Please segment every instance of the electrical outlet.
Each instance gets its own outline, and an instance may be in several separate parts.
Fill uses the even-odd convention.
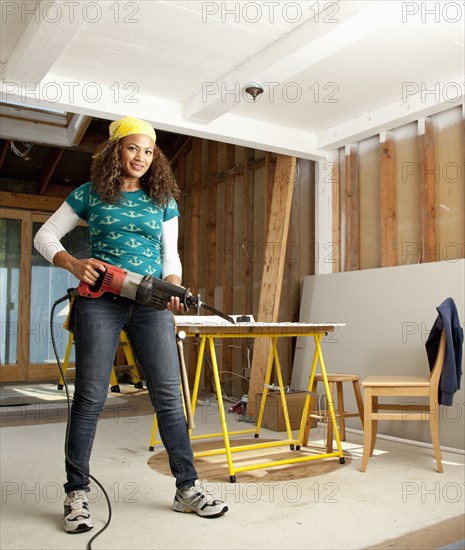
[[[247,367],[242,369],[243,375],[244,378],[249,379],[250,379],[250,374],[251,368]]]

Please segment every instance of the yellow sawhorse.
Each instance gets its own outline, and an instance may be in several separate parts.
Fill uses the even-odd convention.
[[[200,337],[200,342],[192,398],[192,410],[195,410],[206,344],[208,342],[222,428],[222,433],[194,436],[190,439],[202,439],[223,436],[225,446],[223,448],[194,453],[194,458],[222,454],[226,454],[228,469],[231,483],[236,481],[236,473],[246,471],[333,457],[338,457],[341,464],[345,463],[336,420],[335,411],[329,386],[321,346],[322,338],[344,324],[284,323],[255,323],[222,325],[203,323],[183,323],[181,317],[177,324],[177,329],[185,331],[188,337]],[[259,337],[271,338],[271,351],[266,373],[256,428],[229,432],[227,425],[214,342],[216,338],[261,338]],[[319,364],[327,398],[327,405],[337,447],[337,451],[297,457],[294,452],[292,458],[238,467],[233,466],[232,453],[289,445],[293,452],[301,449],[310,403],[311,391],[318,364]],[[315,349],[298,436],[294,439],[292,434],[277,348],[277,342],[279,337],[314,337]],[[231,447],[229,436],[253,432],[258,439],[273,369],[276,371],[287,435],[287,440],[251,444]],[[151,451],[155,442],[156,422],[155,416],[152,430]]]
[[[132,351],[132,349],[126,334],[123,330],[120,335],[119,345],[123,350],[128,365],[117,366],[113,366],[110,379],[110,388],[112,392],[119,394],[120,390],[117,378],[117,372],[121,370],[128,370],[132,381],[135,388],[143,388],[143,384],[140,379],[136,365],[136,361]],[[73,332],[70,332],[62,368],[65,377],[68,369],[69,360],[74,340],[74,336]],[[63,376],[60,376],[60,379],[57,388],[61,390],[64,386]]]

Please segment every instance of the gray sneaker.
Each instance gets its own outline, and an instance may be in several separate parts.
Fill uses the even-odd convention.
[[[193,512],[202,517],[211,518],[219,517],[228,511],[227,505],[222,501],[213,499],[213,497],[207,493],[203,491],[200,481],[196,479],[194,486],[184,491],[177,489],[172,508],[175,511],[188,513]]]
[[[68,533],[78,533],[85,532],[93,528],[88,506],[88,501],[86,491],[82,490],[77,490],[67,494],[64,504],[64,530]]]

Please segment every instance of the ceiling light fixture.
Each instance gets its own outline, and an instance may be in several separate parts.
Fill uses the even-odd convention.
[[[254,86],[249,86],[246,88],[245,89],[246,93],[247,93],[252,96],[253,100],[255,101],[257,97],[263,93],[263,88],[257,85],[252,85]]]

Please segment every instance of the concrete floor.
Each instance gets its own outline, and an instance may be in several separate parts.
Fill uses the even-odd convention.
[[[450,452],[443,452],[444,474],[437,474],[432,449],[378,438],[375,455],[370,461],[366,473],[360,473],[362,436],[350,431],[342,447],[352,458],[342,467],[336,458],[324,459],[338,463],[324,474],[272,482],[264,473],[254,482],[243,483],[239,472],[236,485],[229,483],[226,469],[224,482],[209,482],[209,490],[227,502],[231,510],[221,518],[206,520],[190,514],[174,513],[170,508],[174,494],[174,480],[149,466],[148,461],[153,455],[148,449],[153,417],[145,413],[140,415],[116,415],[100,419],[92,460],[92,472],[108,491],[113,513],[111,524],[92,544],[92,549],[256,549],[359,549],[366,548],[464,513],[464,455]],[[95,529],[87,533],[69,536],[62,531],[64,421],[40,424],[21,424],[0,429],[2,490],[0,547],[4,550],[23,549],[84,549],[93,535],[104,525],[108,512],[106,501],[99,487],[93,487],[90,498]],[[219,414],[204,415],[196,410],[197,425],[196,434],[219,432]],[[250,427],[228,414],[229,431]],[[312,443],[321,444],[322,429],[313,431]],[[262,429],[260,437],[276,439],[280,434]]]

